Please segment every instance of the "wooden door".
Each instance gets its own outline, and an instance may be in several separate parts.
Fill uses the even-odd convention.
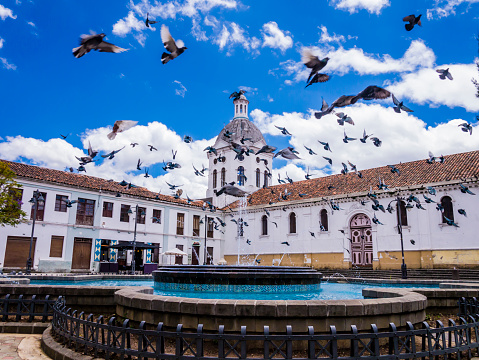
[[[373,256],[372,235],[371,223],[369,217],[363,214],[358,214],[351,221],[351,250],[352,264],[353,266],[368,267],[372,267]]]
[[[92,244],[92,239],[78,238],[74,238],[74,244],[72,260],[72,269],[90,269],[91,252]]]
[[[30,237],[22,237],[8,236],[7,241],[5,253],[4,268],[26,268],[26,263],[28,259],[29,254],[30,242]],[[32,260],[33,258],[32,266],[34,263],[34,256],[35,252],[36,238],[33,238],[32,251]]]
[[[192,248],[192,265],[199,265],[200,251],[200,246],[198,245],[193,245]]]

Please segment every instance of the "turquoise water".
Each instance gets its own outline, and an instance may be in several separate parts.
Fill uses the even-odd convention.
[[[96,286],[146,286],[154,288],[154,294],[168,296],[196,298],[213,299],[237,299],[272,300],[328,300],[351,299],[363,299],[362,293],[362,289],[374,287],[399,288],[439,288],[438,285],[397,284],[387,284],[383,283],[379,284],[369,283],[321,283],[321,287],[319,291],[270,293],[252,292],[239,293],[235,292],[202,292],[180,291],[168,291],[155,289],[155,285],[153,280],[106,280],[84,281],[69,282],[63,281],[41,280],[32,280],[30,284],[57,285]]]

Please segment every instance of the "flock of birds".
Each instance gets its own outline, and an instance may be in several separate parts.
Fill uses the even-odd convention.
[[[320,111],[313,114],[318,119],[333,113],[341,127],[346,124],[355,125],[353,119],[344,112],[336,112],[335,109],[341,108],[354,104],[360,100],[366,101],[391,99],[394,105],[393,109],[397,113],[413,111],[386,89],[371,84],[356,95],[343,95],[333,101],[330,106],[323,98]],[[277,148],[269,145],[264,146],[256,152],[246,144],[253,140],[242,137],[239,144],[231,140],[233,133],[226,130],[223,134],[225,140],[230,142],[231,148],[236,154],[235,159],[242,160],[244,156],[257,155],[264,153],[274,153],[274,159],[279,156],[289,160],[300,159],[298,151],[292,145],[276,152]],[[101,52],[120,53],[128,50],[105,41],[105,33],[80,36],[80,46],[73,49],[73,55],[78,59],[93,50]],[[306,88],[317,83],[322,83],[330,80],[330,75],[321,72],[327,65],[330,59],[326,57],[322,59],[312,53],[310,49],[305,48],[302,53],[302,61],[307,68],[311,70],[306,82]],[[187,48],[181,40],[175,41],[171,35],[167,26],[163,24],[161,28],[161,38],[164,46],[167,51],[162,54],[161,61],[165,64],[181,55]],[[216,193],[216,197],[224,194],[243,198],[249,194],[237,186],[234,181],[223,185]],[[122,120],[114,123],[112,131],[107,135],[110,140],[115,139],[116,135],[127,130],[136,125],[138,121]],[[380,204],[371,188],[367,196],[368,200],[359,200],[362,206],[371,200],[373,210],[392,213],[394,209],[390,202],[386,208]],[[76,157],[80,161],[77,172],[86,172],[85,165],[92,162],[98,153],[89,144],[87,156]],[[421,15],[416,16],[412,14],[403,18],[406,30],[411,31],[416,25],[421,26]],[[365,128],[359,142],[366,144],[368,139],[377,147],[381,146],[382,142],[379,138],[367,133]],[[175,162],[176,152],[172,150],[172,160],[164,162],[163,171],[169,171],[182,167],[179,163]],[[343,162],[341,173],[345,175],[351,171],[362,179],[362,175],[355,165],[348,161],[348,165]],[[406,208],[414,207],[425,210],[417,196],[411,195],[406,198]],[[436,69],[441,80],[453,80],[453,76],[448,69]],[[181,185],[167,184],[170,190],[174,191],[175,198],[179,199],[182,194]],[[331,209],[331,215],[335,211],[342,210],[335,201],[325,199]],[[227,224],[216,216],[217,222],[214,218],[209,219],[214,225],[215,229],[220,230],[219,226],[223,227]],[[436,157],[429,152],[428,163],[438,162],[444,163],[444,156]],[[113,159],[124,147],[100,156],[109,160]],[[442,205],[423,194],[425,203],[436,203],[437,210],[444,211]],[[472,133],[473,126],[466,122],[459,125],[462,131]],[[278,201],[286,201],[291,194],[286,188],[278,197]],[[199,171],[193,164],[194,176],[204,176],[207,170],[204,166]],[[216,211],[216,207],[207,200],[203,206],[203,210]],[[333,152],[328,142],[317,140],[325,151]],[[237,99],[247,91],[241,90],[230,95],[230,99]],[[218,150],[210,145],[203,150],[218,156]],[[378,190],[388,190],[388,186],[383,180],[379,179]],[[150,19],[148,13],[145,22],[145,26],[150,27],[158,22]],[[239,227],[248,226],[247,222],[240,219],[232,219]],[[276,126],[281,133],[286,136],[293,135],[284,127]],[[278,183],[294,182],[286,173],[286,179],[282,180],[278,173]],[[345,129],[343,143],[348,143],[358,139],[347,136]],[[392,172],[400,176],[400,170],[394,165],[388,165]],[[313,148],[303,145],[309,155],[317,155]],[[461,184],[461,191],[475,196],[465,185]],[[136,186],[123,180],[120,185],[130,188]],[[453,220],[444,217],[447,224],[453,226],[458,226]],[[192,136],[186,135],[183,140],[186,144],[193,141]],[[333,162],[331,157],[322,156],[331,167]],[[375,213],[372,221],[376,224],[382,225]],[[142,162],[139,158],[135,169],[141,171]],[[144,177],[149,177],[149,168],[144,168]],[[225,157],[220,155],[217,159],[220,163],[225,161]],[[434,188],[428,188],[429,195],[435,195]],[[153,145],[148,145],[150,151],[158,151]],[[308,170],[305,177],[308,181],[312,175]],[[458,209],[461,215],[466,216],[465,209]],[[320,223],[320,228],[323,232],[326,228]],[[132,149],[139,143],[131,143]],[[282,242],[283,245],[290,246],[289,242]],[[268,168],[268,177],[273,176]],[[71,206],[75,201],[70,201],[67,206]],[[187,196],[188,204],[193,201]],[[247,239],[247,244],[251,246],[251,241]],[[264,210],[269,217],[268,209]],[[64,140],[68,136],[61,135]],[[243,183],[248,180],[244,176]],[[299,194],[301,198],[307,194]],[[249,200],[250,204],[252,197],[250,194]],[[311,236],[316,236],[310,230]],[[70,171],[75,171],[71,166]],[[273,187],[270,192],[274,193]]]

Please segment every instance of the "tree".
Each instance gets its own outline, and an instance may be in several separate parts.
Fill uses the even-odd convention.
[[[23,211],[21,209],[22,202],[21,201],[22,189],[20,191],[21,185],[16,182],[15,179],[16,174],[12,171],[6,163],[0,161],[0,226],[4,226],[8,225],[15,226],[24,221],[27,214]]]
[[[479,81],[474,78],[473,77],[472,81],[476,88],[476,97],[478,97],[479,99]],[[478,72],[479,72],[479,60],[477,60],[475,61]],[[479,44],[479,36],[475,38],[478,42],[478,46]],[[479,54],[479,51],[478,52]]]

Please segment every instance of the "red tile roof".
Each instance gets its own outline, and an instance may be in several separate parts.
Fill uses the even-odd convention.
[[[142,187],[133,187],[129,189],[125,186],[121,186],[118,182],[111,181],[100,178],[87,175],[67,172],[14,162],[4,160],[0,160],[2,162],[7,163],[11,170],[15,172],[18,178],[43,181],[51,183],[81,188],[87,190],[107,192],[118,193],[126,195],[135,196],[154,200],[154,199],[171,203],[186,205],[187,201],[183,199],[176,199],[172,196],[165,195],[156,193]],[[202,207],[203,201],[196,201],[189,204],[193,206]]]
[[[281,203],[302,200],[343,195],[370,191],[370,186],[374,191],[378,189],[379,177],[388,185],[390,189],[452,181],[456,180],[461,181],[475,177],[476,182],[479,176],[479,150],[445,156],[445,163],[436,162],[429,165],[424,159],[395,165],[400,170],[400,176],[391,172],[389,166],[360,170],[364,177],[360,178],[354,173],[332,175],[318,178],[273,186],[266,189],[260,189],[253,193],[247,206],[266,205],[271,201],[279,204],[278,195],[286,190],[292,193],[285,201],[281,199]],[[239,202],[236,202],[229,207],[235,208]],[[302,198],[298,194],[306,194]],[[328,186],[335,187],[328,190]]]

